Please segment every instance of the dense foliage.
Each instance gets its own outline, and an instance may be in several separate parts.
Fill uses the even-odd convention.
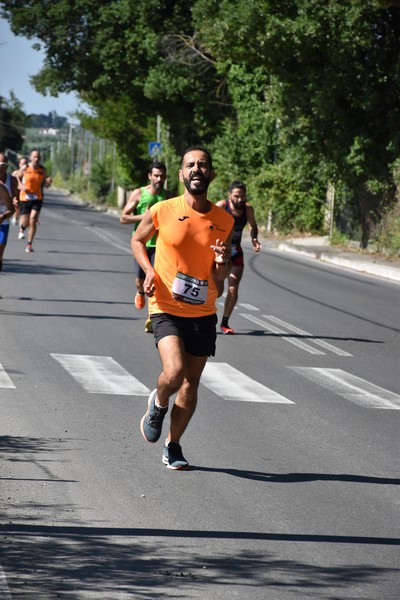
[[[92,115],[81,116],[84,126],[116,143],[119,158],[134,184],[142,183],[147,170],[148,142],[155,139],[156,115],[161,116],[164,154],[175,168],[176,158],[186,145],[201,142],[212,150],[218,175],[212,188],[215,199],[224,195],[230,180],[240,178],[246,181],[259,220],[266,220],[269,212],[278,230],[321,231],[324,221],[325,198],[328,182],[335,185],[337,218],[354,234],[366,239],[372,226],[396,199],[396,183],[392,169],[400,155],[400,8],[395,0],[281,0],[193,0],[192,4],[174,0],[110,0],[100,3],[93,0],[0,0],[3,15],[10,20],[14,33],[39,39],[47,57],[41,71],[33,79],[36,89],[44,93],[75,91],[92,107]]]
[[[24,128],[27,124],[28,120],[27,117],[23,111],[22,105],[12,92],[10,98],[6,99],[0,96],[0,150],[3,151],[7,150],[15,153],[21,150],[24,142],[23,136]]]

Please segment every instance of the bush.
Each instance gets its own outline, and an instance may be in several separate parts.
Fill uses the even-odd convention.
[[[383,252],[391,256],[400,256],[400,203],[396,202],[397,203],[385,212],[380,222],[377,224],[372,232],[372,236],[376,241],[378,251]]]

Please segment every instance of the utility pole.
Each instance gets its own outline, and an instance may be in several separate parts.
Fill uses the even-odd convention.
[[[157,142],[161,142],[161,116],[159,115],[157,115]]]

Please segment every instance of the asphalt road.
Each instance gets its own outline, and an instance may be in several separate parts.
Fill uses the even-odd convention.
[[[400,587],[399,476],[399,285],[271,250],[256,255],[246,248],[246,264],[238,305],[231,320],[236,336],[218,336],[217,355],[209,361],[200,389],[199,407],[181,443],[192,470],[172,473],[161,464],[162,442],[151,446],[140,437],[139,422],[146,409],[148,392],[154,388],[160,365],[152,336],[144,333],[145,312],[134,309],[133,260],[129,250],[130,228],[120,225],[116,217],[80,206],[53,190],[42,213],[32,256],[26,253],[12,228],[0,282],[0,402],[1,414],[0,445],[0,600],[106,599],[297,600],[398,600]]]

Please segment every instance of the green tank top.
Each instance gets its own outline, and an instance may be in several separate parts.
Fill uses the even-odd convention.
[[[145,187],[141,187],[141,197],[135,211],[136,214],[143,214],[147,209],[151,207],[155,204],[166,199],[166,191],[164,188],[160,194],[151,194]],[[156,234],[146,242],[146,247],[156,247]],[[136,224],[135,231],[137,227],[139,223]]]

